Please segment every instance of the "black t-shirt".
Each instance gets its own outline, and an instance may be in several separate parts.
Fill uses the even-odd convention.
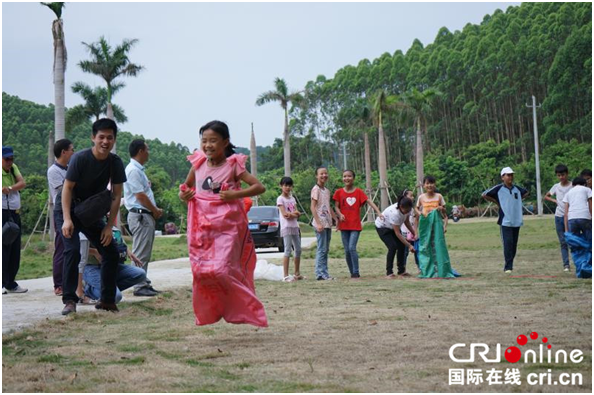
[[[122,161],[117,155],[110,153],[108,158],[102,161],[97,160],[94,156],[91,148],[74,153],[69,163],[66,178],[66,179],[76,183],[73,193],[73,198],[76,199],[84,200],[106,189],[110,179],[110,160],[111,162],[111,171],[113,175],[112,184],[123,184],[126,180],[125,169]]]

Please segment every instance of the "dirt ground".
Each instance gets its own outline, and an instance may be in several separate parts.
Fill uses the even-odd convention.
[[[514,276],[505,275],[501,269],[501,250],[494,247],[483,250],[451,249],[450,254],[455,268],[464,276],[454,280],[385,279],[383,258],[361,258],[362,280],[348,280],[344,259],[330,259],[330,270],[339,280],[318,283],[312,279],[291,283],[257,281],[256,288],[269,317],[269,327],[261,329],[246,325],[231,325],[223,322],[203,327],[194,326],[190,287],[185,285],[149,301],[122,304],[119,314],[90,312],[56,320],[49,320],[22,331],[3,336],[3,392],[16,392],[592,392],[592,283],[560,270],[558,249],[538,247],[544,238],[526,233],[524,241],[535,240],[518,251]],[[538,339],[520,347],[515,338],[532,332],[546,337],[553,350],[581,350],[585,355],[580,363],[509,363],[504,361],[492,364],[480,362],[455,363],[447,354],[455,343],[485,343],[493,347],[500,343],[502,354],[508,346],[517,346],[524,350],[537,349]],[[486,378],[488,369],[520,369],[520,384],[448,385],[449,369],[480,369]],[[555,382],[564,373],[582,374],[582,385],[531,385],[526,378],[533,373],[550,374]],[[305,258],[303,272],[309,275],[313,270],[313,260]],[[457,352],[459,358],[468,356],[468,349]],[[409,259],[409,271],[414,272],[414,263]]]

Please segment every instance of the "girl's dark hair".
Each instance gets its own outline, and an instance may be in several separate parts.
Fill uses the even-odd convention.
[[[206,130],[211,130],[220,135],[224,139],[230,140],[229,127],[223,122],[215,120],[208,123],[201,127],[199,131],[199,134],[201,137]],[[225,156],[228,157],[235,154],[235,147],[230,141],[225,151]]]
[[[585,170],[582,170],[581,174],[580,174],[582,178],[585,176],[593,177],[592,176],[592,170],[588,169],[583,169]]]
[[[344,171],[343,169],[343,175],[346,172],[350,172],[352,174],[353,178],[356,178],[356,175],[354,171],[349,169],[345,169]]]
[[[586,180],[584,178],[580,177],[577,177],[573,179],[572,184],[574,186],[579,185],[586,186],[587,184]]]
[[[321,169],[326,169],[328,168],[324,166],[320,166],[316,168],[315,171],[315,176],[319,175],[318,174],[318,171]]]
[[[280,180],[280,184],[281,186],[286,185],[293,186],[293,181],[291,177],[284,177]]]
[[[402,208],[404,209],[411,208],[413,207],[413,203],[411,199],[403,195],[399,197],[398,202],[398,208]]]
[[[435,184],[436,182],[436,178],[434,176],[428,175],[426,176],[425,176],[423,180],[423,185],[424,183]]]
[[[402,197],[406,197],[406,196],[408,192],[413,192],[410,189],[406,188],[405,188],[399,196],[399,200]]]

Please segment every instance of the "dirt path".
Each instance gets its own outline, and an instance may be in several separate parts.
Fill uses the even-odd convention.
[[[53,293],[53,280],[51,276],[39,279],[25,280],[18,280],[20,285],[30,290],[24,294],[10,294],[2,295],[2,333],[8,333],[32,325],[42,320],[62,318],[61,312],[63,305],[60,297],[56,297]],[[188,258],[150,262],[149,277],[158,290],[170,290],[182,287],[190,287],[192,283],[192,276]],[[278,253],[277,248],[257,249],[257,259],[269,260],[282,258],[283,253]],[[146,300],[146,297],[134,297],[131,288],[123,292],[125,302],[132,302]],[[309,248],[316,242],[314,237],[303,237],[302,242],[303,248]],[[93,311],[95,306],[77,305],[77,312]]]

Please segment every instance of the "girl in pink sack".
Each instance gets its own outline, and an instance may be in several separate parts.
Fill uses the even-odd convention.
[[[201,151],[196,151],[187,158],[193,164],[184,184],[180,185],[179,198],[188,203],[188,247],[193,276],[193,306],[197,325],[206,325],[216,323],[223,317],[227,322],[236,324],[245,323],[263,327],[268,325],[264,307],[255,294],[253,275],[256,262],[255,247],[249,230],[244,204],[244,198],[258,195],[264,192],[266,188],[256,178],[246,171],[245,164],[247,157],[241,154],[235,154],[234,147],[231,143],[228,126],[221,121],[212,121],[200,128]],[[250,186],[246,189],[241,190],[241,180]]]

